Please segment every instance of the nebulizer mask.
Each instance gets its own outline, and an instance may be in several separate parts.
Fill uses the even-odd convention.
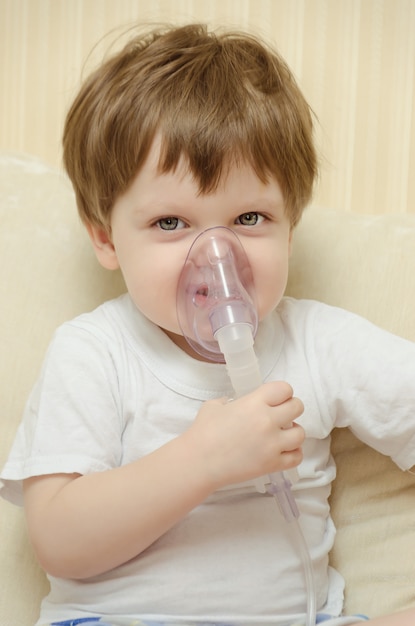
[[[242,245],[234,232],[226,227],[215,227],[202,232],[195,240],[190,249],[180,276],[177,293],[177,308],[178,320],[183,334],[190,346],[200,355],[213,361],[225,363],[236,397],[243,396],[263,384],[254,347],[254,340],[258,324],[254,287],[250,265]],[[281,471],[270,475],[267,489],[275,498],[294,535],[294,540],[299,549],[303,563],[307,590],[307,626],[314,626],[316,613],[314,581],[310,555],[298,522],[299,513],[291,489],[291,483]]]

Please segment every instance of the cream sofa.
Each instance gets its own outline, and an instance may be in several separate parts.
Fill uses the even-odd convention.
[[[76,214],[72,190],[64,176],[33,157],[13,154],[0,154],[0,265],[2,294],[0,313],[1,352],[0,396],[1,400],[0,465],[4,462],[19,421],[25,400],[36,376],[53,329],[63,321],[121,292],[123,285],[119,275],[107,273],[98,266]],[[351,613],[364,612],[373,616],[415,605],[415,476],[401,472],[386,458],[368,449],[347,431],[334,433],[333,449],[338,465],[338,476],[332,493],[332,509],[339,532],[331,560],[347,580],[346,610]],[[415,215],[368,216],[313,208],[308,210],[296,232],[288,292],[297,297],[315,298],[358,312],[391,331],[415,341]],[[47,591],[47,580],[37,565],[27,539],[22,511],[0,500],[0,626],[31,626],[36,620],[40,599]]]

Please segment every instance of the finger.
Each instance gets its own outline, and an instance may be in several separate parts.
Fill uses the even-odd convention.
[[[290,384],[284,381],[273,381],[264,384],[263,389],[263,393],[265,394],[265,398],[266,403],[270,406],[277,406],[289,400],[293,397],[293,389]]]
[[[270,412],[271,420],[274,421],[277,426],[283,429],[289,429],[294,426],[294,421],[302,415],[304,411],[304,406],[302,401],[298,397],[294,397],[281,404],[270,408]]]
[[[301,448],[304,442],[305,438],[305,432],[303,428],[298,424],[294,422],[291,428],[284,430],[284,439],[282,448],[284,452],[293,452]]]
[[[280,457],[280,462],[282,462],[283,466],[281,469],[284,470],[290,469],[298,466],[302,462],[303,458],[303,452],[301,447],[294,450],[283,452]]]

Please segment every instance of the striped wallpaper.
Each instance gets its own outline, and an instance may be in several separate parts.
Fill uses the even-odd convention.
[[[99,60],[118,32],[138,21],[171,21],[181,23],[196,20],[248,29],[260,34],[278,47],[291,66],[318,118],[317,140],[321,157],[321,175],[314,202],[319,205],[368,213],[415,212],[415,0],[0,0],[0,149],[33,153],[53,164],[60,164],[60,138],[65,112],[79,84],[81,74]],[[101,38],[115,28],[111,37]]]

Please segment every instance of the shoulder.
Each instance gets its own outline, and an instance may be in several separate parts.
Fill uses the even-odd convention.
[[[125,343],[122,339],[124,331],[122,319],[124,309],[129,306],[124,296],[104,303],[94,310],[80,315],[64,323],[55,330],[44,357],[40,377],[40,381],[50,378],[56,383],[56,377],[59,373],[63,376],[68,376],[76,371],[78,376],[89,378],[105,374],[106,378],[112,378],[116,377],[115,371],[122,362],[123,347]]]
[[[119,345],[121,336],[126,332],[131,314],[131,305],[129,296],[126,294],[113,300],[107,301],[92,311],[80,315],[64,323],[56,329],[51,342],[51,347],[55,348],[60,345],[68,346],[71,342],[81,343],[85,349],[93,345],[97,346],[100,345],[109,349],[113,346]]]
[[[324,327],[327,331],[340,325],[363,322],[368,323],[364,319],[351,312],[319,301],[308,299],[296,299],[288,296],[283,298],[277,308],[277,312],[284,326],[289,328],[291,327],[300,330],[307,331],[320,326]]]
[[[415,343],[390,332],[378,326],[367,319],[353,312],[312,300],[296,300],[292,298],[284,298],[277,310],[287,337],[291,338],[291,343],[287,342],[290,347],[300,346],[314,372],[319,372],[325,381],[334,380],[337,376],[344,381],[348,379],[350,387],[354,379],[359,385],[375,372],[374,378],[380,379],[382,375],[386,377],[392,378],[411,379],[415,376]]]
[[[120,325],[120,320],[125,317],[128,317],[128,313],[130,306],[130,299],[127,293],[115,299],[111,300],[105,302],[92,311],[81,314],[73,319],[63,323],[57,330],[55,334],[65,334],[83,332],[98,336],[111,335]]]
[[[369,352],[373,355],[383,352],[407,351],[412,355],[415,349],[415,344],[380,327],[363,317],[353,312],[317,301],[311,300],[297,300],[286,296],[281,302],[276,311],[284,328],[286,336],[295,338],[297,343],[301,343],[306,352],[312,350],[318,358],[323,358],[327,361],[329,355],[333,355],[345,350],[350,354],[358,355],[362,352]]]

